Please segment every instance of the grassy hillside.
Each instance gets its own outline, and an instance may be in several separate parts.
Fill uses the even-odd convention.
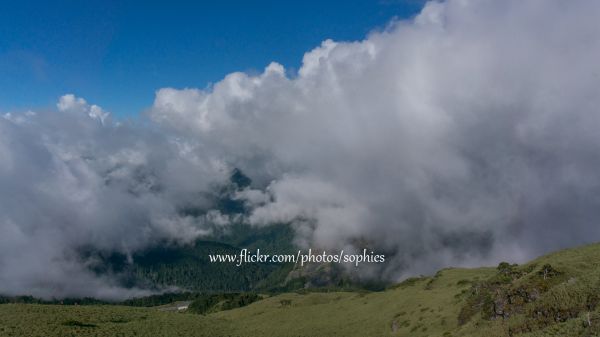
[[[600,244],[583,247],[561,251],[519,266],[503,263],[493,268],[463,269],[451,268],[442,270],[433,276],[409,279],[382,292],[308,292],[287,293],[269,297],[241,308],[204,314],[161,312],[152,308],[131,308],[115,306],[60,306],[12,304],[0,305],[0,336],[271,336],[442,336],[600,336]]]
[[[412,279],[386,291],[369,293],[343,292],[292,294],[284,294],[266,299],[241,309],[216,313],[212,317],[227,320],[234,336],[398,336],[440,336],[447,331],[452,331],[457,328],[457,319],[460,309],[455,295],[469,286],[459,281],[467,279],[473,281],[477,278],[486,277],[494,273],[492,269],[452,269],[442,272],[438,278]]]

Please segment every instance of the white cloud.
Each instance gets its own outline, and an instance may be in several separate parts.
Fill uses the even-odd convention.
[[[118,252],[129,254],[161,240],[187,242],[211,232],[212,226],[223,226],[223,219],[211,218],[194,218],[181,214],[180,207],[208,208],[207,196],[213,184],[224,181],[227,177],[227,171],[213,161],[198,160],[205,157],[193,142],[187,142],[141,126],[97,123],[98,115],[102,121],[102,109],[70,94],[60,98],[57,112],[33,114],[27,113],[0,120],[0,230],[3,234],[0,240],[0,294],[30,294],[36,296],[97,296],[105,298],[116,298],[147,293],[137,289],[122,289],[114,280],[97,277],[86,268],[87,263],[79,252],[83,249],[90,248],[104,252]]]
[[[457,1],[430,2],[413,21],[398,21],[382,32],[374,32],[361,42],[326,42],[305,55],[297,77],[286,77],[282,68],[255,76],[235,72],[209,90],[159,90],[150,116],[158,123],[198,139],[215,156],[225,158],[270,188],[264,198],[258,190],[247,194],[249,204],[257,205],[248,221],[256,224],[275,223],[297,219],[299,240],[308,245],[343,247],[357,238],[375,243],[378,248],[396,254],[392,275],[428,271],[449,264],[493,262],[503,258],[523,258],[568,245],[584,242],[600,235],[600,231],[590,228],[600,209],[593,194],[600,186],[595,173],[600,163],[594,159],[600,140],[597,132],[600,78],[595,72],[595,55],[600,55],[600,30],[595,23],[600,17],[600,4],[588,1],[575,1],[566,6],[561,1]],[[191,108],[168,109],[169,105]]]
[[[162,239],[188,241],[210,232],[211,225],[226,226],[231,219],[213,210],[198,218],[180,214],[181,207],[211,208],[205,193],[224,181],[231,167],[238,167],[254,180],[253,187],[238,194],[252,209],[246,221],[257,226],[292,221],[299,244],[330,249],[349,248],[361,241],[391,256],[378,275],[390,278],[436,270],[443,266],[497,262],[501,259],[522,259],[562,247],[598,239],[600,147],[600,97],[596,55],[600,55],[600,2],[543,0],[453,0],[429,3],[413,21],[399,21],[359,42],[326,42],[306,54],[297,76],[287,76],[284,67],[274,62],[257,76],[233,72],[208,90],[161,88],[149,113],[156,126],[114,125],[106,111],[70,94],[62,97],[57,106],[59,112],[0,117],[0,292],[42,295],[124,295],[110,280],[96,279],[85,271],[85,262],[75,259],[77,247],[90,245],[97,249],[132,252]],[[85,280],[101,290],[91,294],[81,285]],[[82,277],[60,277],[76,273]]]
[[[103,125],[110,114],[97,105],[89,105],[85,99],[76,97],[72,94],[67,94],[60,97],[57,107],[59,111],[64,112],[85,113],[90,117],[94,119],[99,120]]]

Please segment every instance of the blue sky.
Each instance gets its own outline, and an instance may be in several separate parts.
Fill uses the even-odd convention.
[[[288,69],[298,69],[303,53],[315,47],[324,39],[345,40],[360,40],[371,30],[383,27],[394,17],[405,18],[416,14],[422,6],[422,1],[414,0],[364,1],[122,1],[30,1],[5,3],[0,13],[0,112],[52,108],[61,94],[73,93],[99,105],[118,116],[133,116],[152,104],[155,90],[164,87],[194,87],[203,88],[233,71],[260,72],[271,60],[281,63]]]

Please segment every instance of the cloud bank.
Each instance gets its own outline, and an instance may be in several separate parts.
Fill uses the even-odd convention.
[[[63,295],[123,296],[123,290],[86,272],[86,262],[72,258],[75,248],[88,245],[101,249],[131,252],[161,240],[188,241],[210,232],[214,218],[184,216],[177,210],[187,206],[211,208],[204,198],[236,166],[253,179],[253,185],[236,196],[252,210],[244,220],[256,227],[288,222],[295,227],[298,245],[328,249],[371,247],[390,255],[377,276],[395,280],[414,273],[430,272],[444,266],[494,263],[504,259],[522,260],[550,250],[600,239],[600,110],[600,26],[600,3],[593,1],[452,0],[428,3],[413,20],[396,22],[358,42],[326,41],[305,55],[299,72],[289,75],[281,65],[273,62],[258,76],[234,72],[208,89],[158,89],[145,126],[116,124],[104,110],[71,95],[62,97],[55,112],[5,115],[0,124],[0,292]],[[65,279],[64,273],[76,273],[82,277]]]
[[[107,276],[101,278],[89,272],[94,260],[82,260],[81,250],[87,248],[107,252],[113,251],[129,254],[159,241],[186,242],[210,232],[213,222],[210,216],[194,217],[182,215],[179,209],[183,207],[207,207],[205,194],[212,189],[210,185],[226,177],[227,173],[220,163],[199,159],[192,143],[170,139],[149,127],[112,124],[109,114],[100,108],[72,95],[64,95],[57,104],[58,111],[17,115],[6,114],[0,121],[0,248],[0,294],[29,294],[42,297],[91,296],[111,299],[147,293],[138,289],[125,290]]]

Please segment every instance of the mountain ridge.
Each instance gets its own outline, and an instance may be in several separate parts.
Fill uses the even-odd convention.
[[[50,332],[57,336],[76,334],[80,336],[152,336],[158,334],[166,336],[282,336],[350,336],[438,336],[442,337],[473,336],[517,336],[530,337],[553,336],[597,336],[600,332],[600,242],[551,253],[520,265],[503,262],[496,267],[466,268],[445,268],[431,276],[413,277],[378,292],[329,290],[317,292],[306,290],[255,297],[242,295],[223,297],[227,302],[220,302],[219,297],[202,298],[204,315],[161,312],[153,308],[137,308],[109,305],[70,306],[60,305],[0,304],[0,336],[12,336],[16,335],[41,336]],[[32,319],[40,323],[35,326],[28,324]]]

